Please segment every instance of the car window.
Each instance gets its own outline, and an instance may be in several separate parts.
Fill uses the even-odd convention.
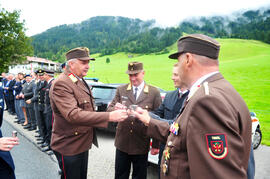
[[[256,117],[256,114],[254,112],[250,112],[251,117]]]
[[[111,88],[98,86],[92,86],[92,90],[93,96],[95,99],[101,99],[112,100],[114,98],[116,91],[116,89],[115,88]]]

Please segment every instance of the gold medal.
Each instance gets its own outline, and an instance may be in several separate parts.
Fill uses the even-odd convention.
[[[162,171],[165,176],[168,172],[168,166],[165,162],[162,166]]]
[[[165,160],[169,160],[170,158],[170,150],[171,149],[167,148],[163,151],[163,155],[165,159]]]

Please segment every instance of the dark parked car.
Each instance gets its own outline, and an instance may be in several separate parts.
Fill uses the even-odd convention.
[[[103,84],[93,83],[89,83],[89,85],[91,88],[95,102],[96,111],[101,111],[99,112],[106,111],[109,104],[113,99],[115,95],[117,87],[121,85],[122,84]],[[108,131],[115,132],[116,127],[117,123],[110,122],[107,129]]]

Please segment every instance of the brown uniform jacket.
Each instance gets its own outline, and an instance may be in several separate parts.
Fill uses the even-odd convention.
[[[55,80],[50,90],[50,94],[51,106],[53,111],[54,119],[53,127],[52,131],[51,148],[56,151],[64,155],[70,156],[78,154],[86,151],[90,149],[92,144],[93,143],[97,145],[97,141],[96,136],[94,131],[94,127],[107,127],[109,117],[109,113],[103,112],[94,112],[94,104],[92,94],[90,90],[83,81],[79,80],[75,76],[71,75],[69,77],[70,71],[65,71]]]
[[[169,127],[167,123],[163,123],[159,121],[151,119],[149,124],[148,135],[156,137],[164,141],[169,133],[165,148],[169,149],[169,154],[167,153],[170,159],[165,160],[166,156],[164,153],[161,165],[161,176],[165,179],[176,179],[180,178],[189,179],[189,178],[196,179],[238,179],[247,178],[246,174],[251,144],[251,123],[249,111],[245,103],[241,97],[236,91],[223,77],[220,72],[208,78],[188,100],[185,107],[177,121],[179,127],[178,136],[169,131]],[[166,176],[162,171],[166,162],[169,168]]]
[[[149,150],[150,138],[146,134],[147,128],[142,122],[137,119],[133,117],[129,117],[125,121],[118,123],[116,133],[115,140],[115,144],[116,148],[131,155],[140,154],[147,154]],[[112,102],[109,106],[108,111],[112,111],[114,107],[117,102],[122,103],[122,101],[126,101],[126,106],[133,104],[137,105],[144,109],[146,109],[150,111],[154,110],[160,106],[161,102],[161,98],[160,93],[158,89],[152,86],[145,84],[144,88],[136,101],[133,93],[132,88],[130,84],[126,84],[121,86],[117,88],[116,94]],[[157,141],[154,141],[153,144],[155,148],[158,148],[157,143]]]

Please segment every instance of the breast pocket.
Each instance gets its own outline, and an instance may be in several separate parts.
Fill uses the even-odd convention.
[[[92,103],[91,104],[90,98],[84,97],[80,97],[82,98],[78,98],[78,106],[83,109],[86,110],[93,110]]]
[[[143,107],[142,108],[147,110],[150,111],[155,110],[153,108],[153,104],[151,103],[145,103],[147,104],[143,104],[143,105],[139,107]]]

